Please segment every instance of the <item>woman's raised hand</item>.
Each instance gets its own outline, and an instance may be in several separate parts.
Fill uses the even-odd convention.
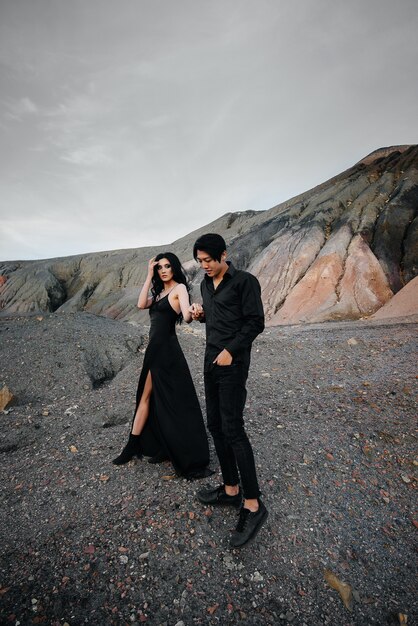
[[[154,268],[158,263],[158,261],[155,261],[155,257],[154,257],[150,259],[148,263],[148,275],[152,277],[154,272]]]

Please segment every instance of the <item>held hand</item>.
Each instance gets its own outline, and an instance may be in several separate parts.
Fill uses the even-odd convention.
[[[204,311],[202,305],[198,303],[194,303],[190,306],[189,310],[192,315],[192,319],[196,321],[204,318]]]
[[[233,358],[231,354],[225,349],[223,349],[213,362],[213,363],[218,365],[221,366],[228,366],[232,364]]]

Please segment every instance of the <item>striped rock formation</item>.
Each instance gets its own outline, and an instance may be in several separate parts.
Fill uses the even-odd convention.
[[[267,211],[248,211],[228,214],[206,226],[166,246],[95,253],[38,261],[0,262],[0,315],[37,314],[48,311],[83,311],[132,322],[144,321],[144,314],[136,309],[137,294],[145,276],[147,261],[152,255],[168,249],[179,255],[195,288],[202,276],[192,258],[193,241],[203,232],[218,232],[226,238],[230,257],[238,267],[252,271],[260,280],[267,321],[270,325],[357,319],[374,314],[412,281],[405,296],[408,301],[416,302],[417,282],[412,280],[418,275],[418,145],[378,149],[344,172],[321,185]],[[408,310],[418,313],[413,304]]]

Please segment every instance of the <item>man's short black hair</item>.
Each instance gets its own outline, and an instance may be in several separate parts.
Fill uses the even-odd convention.
[[[205,252],[209,254],[213,260],[221,262],[221,257],[222,253],[226,250],[226,245],[225,241],[221,235],[212,233],[208,233],[203,235],[197,239],[194,245],[193,250],[193,256],[196,261],[197,257],[197,251],[200,250]]]

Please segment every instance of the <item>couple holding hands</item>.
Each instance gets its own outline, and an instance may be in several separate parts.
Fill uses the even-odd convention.
[[[260,286],[256,278],[248,272],[237,270],[227,259],[225,240],[219,234],[205,234],[196,240],[192,254],[206,274],[201,284],[202,304],[190,303],[187,281],[177,255],[169,252],[159,254],[149,262],[147,277],[140,293],[138,303],[139,309],[149,309],[151,323],[149,340],[138,385],[135,411],[128,443],[113,463],[120,466],[136,456],[150,456],[149,462],[157,463],[170,459],[177,474],[193,479],[206,477],[213,473],[209,468],[209,448],[201,410],[188,366],[175,332],[175,325],[183,320],[188,323],[195,320],[206,324],[206,347],[204,363],[204,379],[208,430],[212,435],[222,474],[223,485],[198,491],[196,498],[205,505],[230,505],[240,508],[237,526],[230,539],[231,547],[240,548],[256,535],[267,518],[267,510],[261,500],[252,448],[244,428],[243,414],[246,398],[246,382],[248,375],[252,342],[264,328],[264,314],[260,294]]]

